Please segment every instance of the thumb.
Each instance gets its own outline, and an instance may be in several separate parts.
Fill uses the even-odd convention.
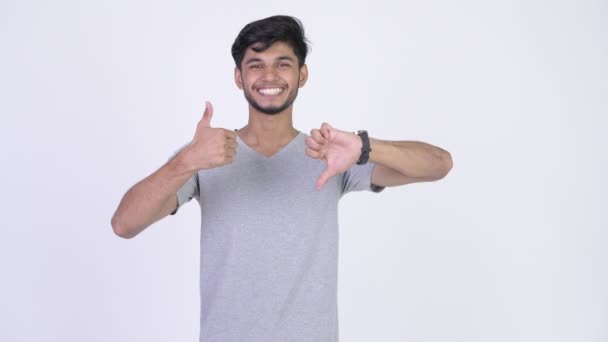
[[[328,168],[319,176],[319,177],[316,182],[316,189],[319,190],[326,184],[328,180],[335,176],[335,172],[334,172]]]
[[[213,108],[212,104],[208,101],[206,101],[206,107],[203,116],[201,120],[201,124],[205,127],[210,127],[210,123],[213,115]]]

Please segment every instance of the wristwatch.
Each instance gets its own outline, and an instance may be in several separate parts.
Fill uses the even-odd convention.
[[[369,158],[369,152],[371,152],[369,136],[368,137],[368,132],[365,130],[359,130],[355,133],[361,138],[362,142],[361,154],[358,161],[357,162],[358,165],[362,165],[367,163]]]

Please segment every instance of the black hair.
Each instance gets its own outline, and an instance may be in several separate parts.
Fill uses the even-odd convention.
[[[309,49],[303,26],[300,20],[291,16],[277,15],[249,23],[239,33],[232,46],[231,52],[237,68],[241,69],[241,63],[248,48],[255,44],[252,48],[255,52],[260,52],[264,51],[277,41],[285,42],[292,48],[294,53],[298,59],[299,67],[305,64],[305,60]]]

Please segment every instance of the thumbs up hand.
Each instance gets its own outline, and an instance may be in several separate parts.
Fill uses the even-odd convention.
[[[236,154],[236,149],[237,145],[235,132],[221,128],[211,128],[211,121],[213,114],[213,108],[210,102],[207,101],[205,110],[203,116],[198,124],[193,140],[187,148],[188,152],[187,155],[188,165],[190,165],[195,169],[210,169],[226,165],[233,162]]]
[[[339,130],[332,127],[328,123],[323,123],[320,129],[315,129],[311,130],[311,136],[306,138],[306,153],[309,157],[322,160],[326,163],[327,167],[317,180],[316,185],[317,190],[320,190],[330,178],[347,170],[356,163],[359,158],[361,153],[362,143],[361,138],[356,134]]]

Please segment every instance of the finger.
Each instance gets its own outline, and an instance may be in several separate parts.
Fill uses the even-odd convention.
[[[319,177],[317,180],[316,185],[317,190],[321,190],[322,187],[326,184],[328,180],[334,176],[335,174],[328,169],[326,169]]]
[[[227,149],[226,151],[225,149],[224,155],[227,156],[231,156],[231,157],[236,155],[237,154],[237,150],[235,150]]]
[[[201,121],[202,122],[204,127],[210,127],[211,117],[212,119],[213,113],[213,108],[212,104],[208,101],[206,101],[206,105],[204,113],[202,118]]]
[[[305,152],[307,156],[308,156],[315,159],[320,159],[321,157],[321,153],[317,151],[313,150],[309,148],[306,148]]]
[[[312,129],[314,130],[311,130],[311,136],[317,143],[322,144],[326,143],[327,141],[327,139],[322,135],[320,130],[316,129]]]
[[[235,156],[231,156],[226,154],[218,161],[218,167],[220,166],[224,166],[230,164],[234,161]]]
[[[230,130],[224,129],[224,133],[226,138],[230,140],[236,140],[237,135],[236,134],[235,132]]]
[[[321,129],[320,129],[322,136],[328,139],[330,139],[331,130],[333,130],[333,127],[332,127],[327,123],[324,122],[321,126]]]
[[[236,141],[232,140],[226,140],[225,147],[228,149],[236,150],[238,143]]]
[[[305,142],[308,148],[315,150],[317,150],[321,149],[321,145],[315,141],[312,137],[307,137],[305,140]]]
[[[226,150],[226,156],[227,156],[231,158],[235,157],[237,153],[236,150],[235,150],[230,149]]]

